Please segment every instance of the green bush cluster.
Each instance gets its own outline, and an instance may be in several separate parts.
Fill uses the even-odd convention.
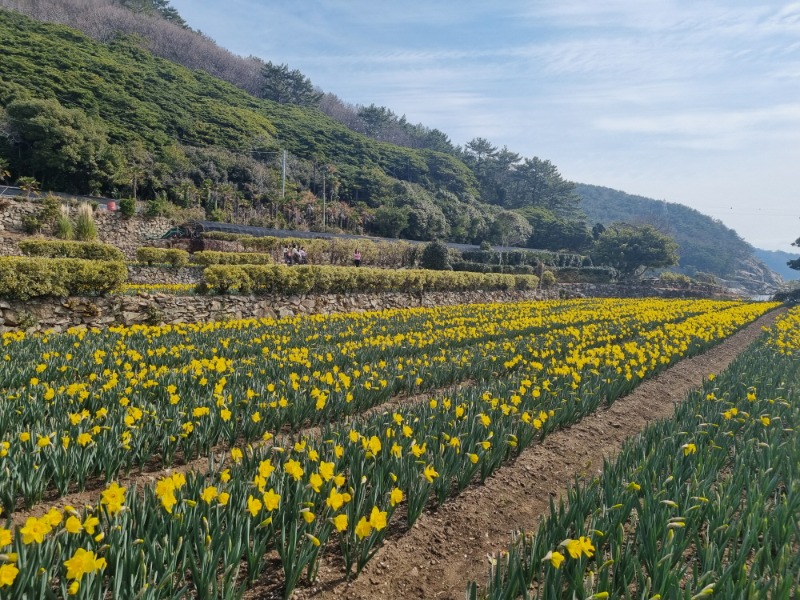
[[[133,198],[125,198],[119,201],[119,206],[120,212],[124,218],[129,218],[135,216],[136,212],[136,200]]]
[[[150,266],[154,264],[168,264],[174,267],[185,267],[189,262],[189,254],[187,251],[178,249],[168,249],[152,247],[139,247],[136,252],[137,262],[146,263]]]
[[[520,290],[532,290],[536,289],[539,285],[540,279],[535,275],[521,274],[513,275],[515,283],[515,289]]]
[[[70,258],[16,257],[6,256],[0,258],[0,297],[23,301],[36,297],[48,296],[55,297],[65,297],[73,295],[100,295],[115,290],[124,283],[128,275],[125,263],[117,261],[105,261]]]
[[[261,265],[273,263],[272,255],[264,253],[246,252],[241,253],[237,252],[201,251],[191,255],[190,259],[192,263],[205,266],[216,265]]]
[[[443,242],[437,240],[429,243],[424,248],[421,258],[421,264],[422,268],[434,270],[447,270],[451,269],[449,261],[449,251],[447,245]]]
[[[19,247],[24,255],[49,258],[69,258],[106,261],[125,261],[124,254],[117,247],[97,242],[87,242],[56,240],[33,239],[19,241]]]
[[[659,274],[659,280],[663,283],[674,285],[688,286],[693,283],[692,279],[687,275],[670,271],[665,271]]]
[[[420,293],[438,291],[447,291],[533,289],[538,286],[538,278],[528,275],[482,274],[462,272],[422,270],[400,270],[310,265],[290,267],[279,265],[237,265],[229,266],[218,265],[205,268],[203,286],[214,293],[271,294],[293,295],[297,294],[391,292]]]

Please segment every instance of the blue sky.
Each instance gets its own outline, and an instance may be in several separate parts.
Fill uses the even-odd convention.
[[[480,136],[525,156],[552,160],[566,178],[687,205],[722,221],[758,248],[798,252],[789,244],[800,236],[800,2],[717,0],[482,0],[374,1],[354,0],[171,0],[188,23],[239,55],[253,55],[301,70],[316,85],[350,103],[383,105],[412,122],[441,129],[458,145]]]

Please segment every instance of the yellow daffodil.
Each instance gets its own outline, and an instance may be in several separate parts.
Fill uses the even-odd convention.
[[[70,559],[63,563],[67,568],[67,579],[80,580],[84,575],[93,573],[102,570],[106,567],[106,562],[105,558],[98,558],[93,551],[88,551],[82,548],[78,548]]]
[[[348,518],[347,514],[340,514],[333,518],[333,524],[335,528],[338,532],[342,532],[347,530],[348,524]]]

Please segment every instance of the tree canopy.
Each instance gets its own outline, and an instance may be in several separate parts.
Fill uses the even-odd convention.
[[[614,223],[599,236],[592,253],[592,258],[595,264],[607,265],[616,269],[625,277],[633,277],[640,276],[649,268],[667,267],[678,263],[677,245],[670,237],[659,232],[652,225],[632,225],[624,223]]]
[[[82,110],[65,108],[55,99],[21,99],[11,102],[6,108],[6,129],[13,151],[14,161],[17,168],[51,187],[69,191],[98,190],[112,181],[120,163],[120,156],[109,146],[104,123],[90,117]]]
[[[284,104],[293,104],[316,107],[319,103],[322,93],[316,91],[309,79],[296,69],[292,70],[285,64],[276,65],[271,62],[266,62],[262,68],[263,82],[263,98]]]
[[[790,268],[796,270],[800,270],[800,258],[791,260],[786,263]],[[791,245],[798,247],[800,247],[800,237]]]
[[[177,24],[184,28],[188,26],[176,9],[170,5],[170,0],[114,0],[123,6],[136,13],[157,14],[166,20]]]

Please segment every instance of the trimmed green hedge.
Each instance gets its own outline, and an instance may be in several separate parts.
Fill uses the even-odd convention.
[[[192,263],[206,266],[215,265],[259,265],[272,264],[273,260],[271,254],[248,252],[229,252],[207,251],[201,251],[191,255],[190,259]]]
[[[142,263],[147,263],[148,265],[159,264],[169,264],[174,267],[183,267],[189,264],[189,254],[187,251],[178,249],[168,249],[152,247],[139,247],[136,252],[137,260]]]
[[[538,286],[538,277],[527,275],[483,274],[461,272],[421,270],[399,270],[311,265],[290,267],[279,265],[244,265],[224,266],[210,266],[204,270],[204,285],[208,291],[217,293],[264,294],[275,294],[290,295],[316,293],[410,292],[415,293],[442,291],[533,289]]]
[[[554,273],[560,283],[589,283],[602,284],[614,282],[618,279],[618,274],[616,270],[610,267],[565,267],[563,268],[554,269]]]
[[[103,261],[66,258],[17,257],[0,257],[0,297],[24,301],[31,298],[44,296],[63,297],[74,295],[101,295],[116,289],[126,281],[128,274],[126,264],[118,261]]]
[[[20,241],[18,245],[24,255],[29,256],[52,258],[69,258],[108,261],[124,261],[125,257],[121,250],[113,246],[97,242],[89,242],[54,240],[43,240],[33,239]]]
[[[590,261],[585,257],[579,254],[554,252],[537,250],[517,250],[506,252],[502,252],[495,250],[469,250],[462,253],[463,261],[493,265],[529,265],[535,267],[540,263],[554,267],[573,267],[590,266]]]
[[[529,265],[493,265],[463,261],[453,262],[452,267],[454,271],[484,273],[502,273],[516,275],[534,275],[534,268]]]

